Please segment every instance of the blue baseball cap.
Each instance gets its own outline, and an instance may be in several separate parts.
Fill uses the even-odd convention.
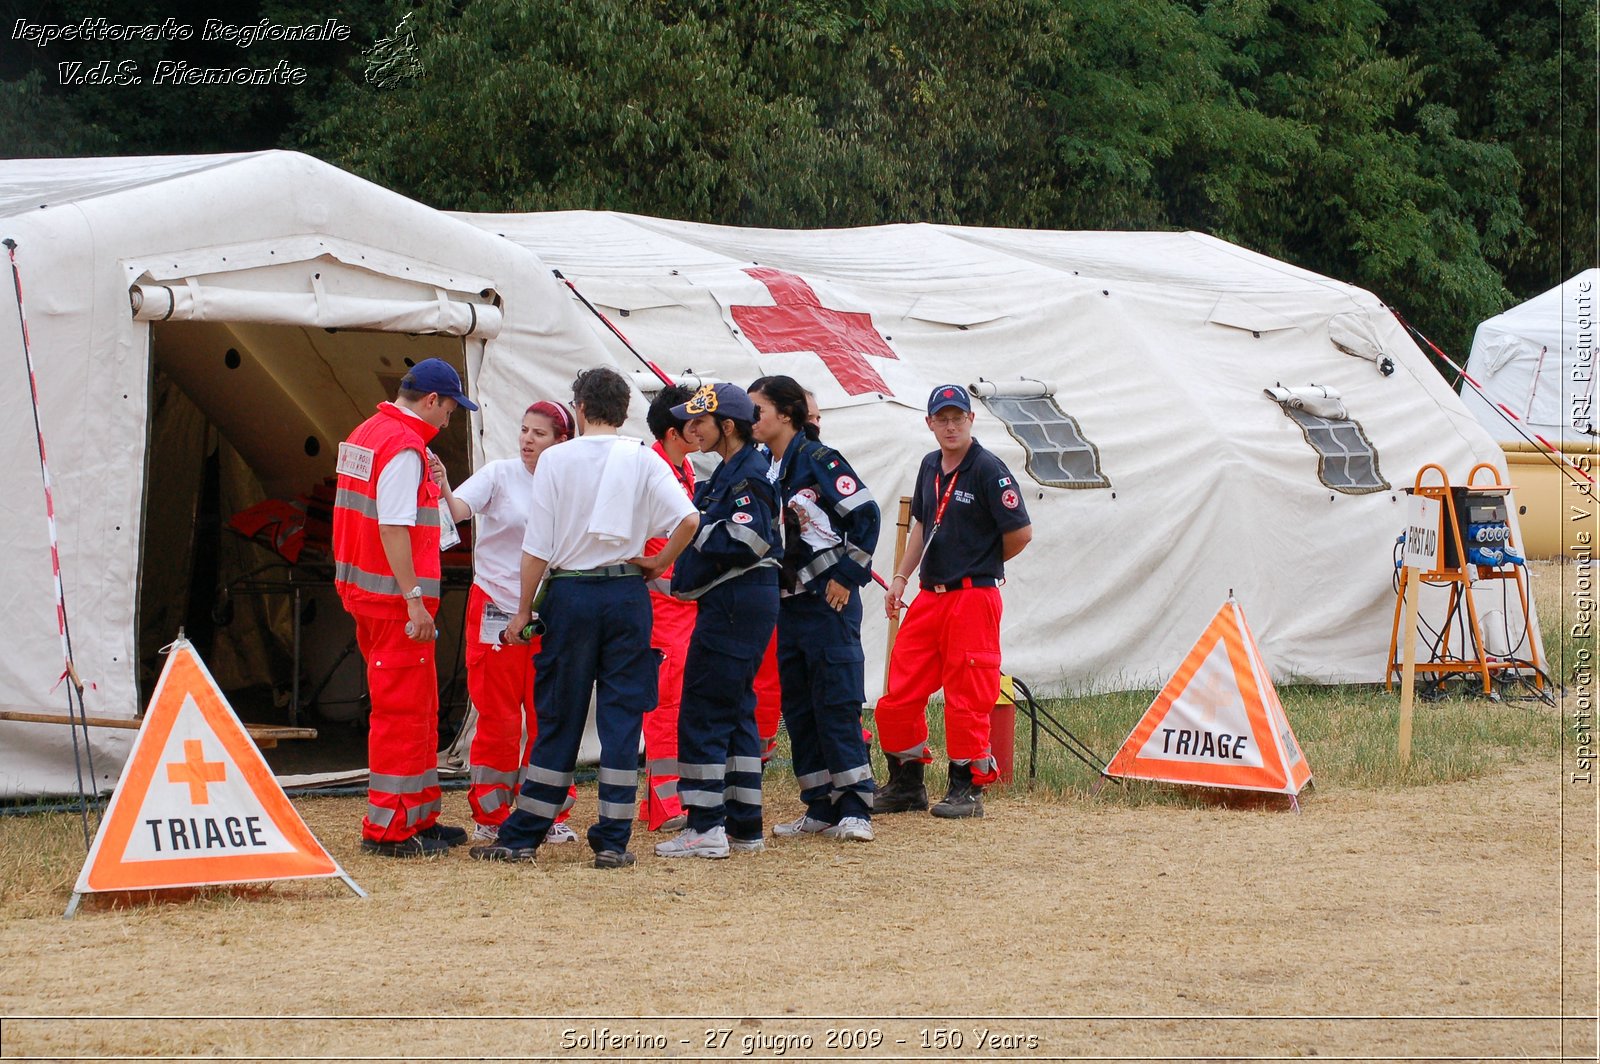
[[[478,411],[478,406],[465,396],[460,378],[455,369],[446,362],[437,358],[428,358],[414,365],[401,381],[401,387],[424,393],[437,393],[443,398],[453,399],[461,406],[470,411]]]
[[[971,400],[967,389],[958,384],[946,384],[935,387],[929,397],[927,409],[930,416],[934,415],[941,409],[952,406],[968,413],[972,412]]]
[[[752,423],[756,418],[754,404],[745,389],[731,383],[703,384],[688,401],[671,408],[672,417],[687,421],[703,414],[711,413]]]

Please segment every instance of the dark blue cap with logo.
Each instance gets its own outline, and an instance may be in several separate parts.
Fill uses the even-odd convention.
[[[732,383],[703,384],[687,402],[673,407],[670,412],[673,417],[687,421],[704,414],[710,413],[748,422],[755,421],[755,407],[746,390]]]
[[[460,378],[455,369],[439,358],[429,358],[415,364],[401,381],[401,387],[424,393],[437,393],[443,398],[453,399],[461,406],[470,411],[478,411],[478,406],[464,395]]]
[[[953,406],[967,413],[972,411],[970,396],[966,388],[958,384],[945,384],[934,388],[928,400],[928,415],[933,415],[944,408]]]

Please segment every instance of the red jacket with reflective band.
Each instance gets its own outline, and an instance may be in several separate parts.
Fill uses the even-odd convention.
[[[440,591],[440,490],[429,475],[424,449],[438,429],[386,401],[340,445],[336,499],[333,514],[333,549],[335,561],[335,586],[346,609],[353,614],[404,619],[407,615],[406,590],[397,583],[383,549],[379,533],[377,491],[379,477],[390,460],[403,451],[416,451],[423,465],[418,493],[416,524],[409,528],[413,567],[424,593],[423,602],[430,615],[437,613]]]

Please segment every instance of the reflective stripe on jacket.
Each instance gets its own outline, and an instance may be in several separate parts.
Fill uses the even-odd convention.
[[[441,573],[439,489],[429,475],[424,449],[438,429],[386,402],[341,445],[333,522],[333,543],[336,588],[347,611],[372,616],[403,618],[408,615],[404,592],[393,575],[379,534],[377,488],[382,469],[397,455],[408,450],[418,454],[423,472],[418,490],[416,523],[408,529],[414,569],[429,615],[438,612]]]

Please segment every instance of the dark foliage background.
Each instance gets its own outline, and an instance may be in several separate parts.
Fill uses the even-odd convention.
[[[611,209],[738,225],[817,227],[915,221],[1046,228],[1197,229],[1372,289],[1460,358],[1478,321],[1596,262],[1596,5],[1578,0],[985,0],[425,0],[419,6],[369,0],[322,6],[301,0],[175,1],[147,11],[103,0],[18,4],[0,2],[0,136],[12,157],[156,154],[298,148],[440,208],[476,210]],[[19,38],[16,21],[77,23],[87,16],[120,24],[173,19],[201,28],[206,19],[296,25],[336,18],[352,29],[348,42],[55,43],[42,49]],[[301,86],[154,85],[149,75],[162,58],[201,66],[302,67]],[[60,62],[134,61],[145,82],[110,86],[64,84]]]

